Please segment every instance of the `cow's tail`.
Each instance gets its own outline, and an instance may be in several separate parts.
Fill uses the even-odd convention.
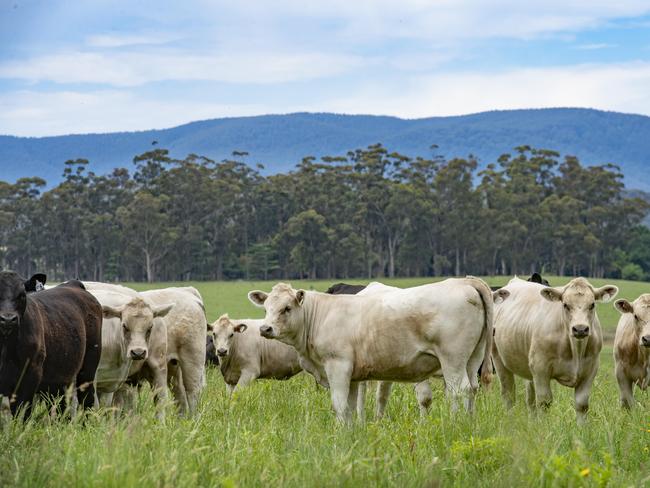
[[[486,341],[485,351],[481,368],[481,373],[480,380],[483,385],[488,387],[492,380],[492,363],[491,359],[493,342],[493,329],[494,305],[492,292],[489,286],[482,280],[472,276],[467,276],[469,283],[480,295],[483,306],[485,323]]]

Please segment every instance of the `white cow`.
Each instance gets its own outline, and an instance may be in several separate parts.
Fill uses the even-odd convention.
[[[152,307],[141,297],[135,297],[112,291],[92,289],[89,290],[102,306],[103,313],[102,332],[102,352],[96,374],[96,387],[101,406],[111,406],[114,393],[124,384],[134,363],[141,367],[149,355],[150,338],[155,327],[154,319],[158,317],[164,317],[174,305],[168,304]],[[154,378],[152,387],[158,392],[164,392],[166,388],[166,377],[161,374]]]
[[[110,405],[114,393],[118,393],[113,404],[119,407],[123,403],[124,395],[123,386],[126,378],[133,378],[139,375],[146,377],[161,404],[167,397],[167,367],[166,363],[167,339],[165,317],[174,303],[164,303],[154,307],[135,290],[119,285],[88,281],[83,283],[88,291],[96,297],[105,310],[102,331],[102,354],[96,376],[100,395],[100,403],[105,406]],[[144,358],[134,360],[130,353],[130,349],[139,349],[135,356],[141,356],[144,350]],[[149,310],[155,316],[149,321]],[[125,372],[127,377],[121,378]]]
[[[304,369],[314,375],[320,383],[329,387],[337,419],[347,422],[351,420],[350,408],[355,404],[359,381],[373,380],[421,382],[440,369],[452,400],[452,409],[456,410],[459,397],[465,397],[466,408],[471,411],[475,392],[478,387],[476,373],[483,362],[484,381],[489,382],[493,307],[491,289],[482,281],[475,278],[463,278],[366,296],[348,295],[331,295],[312,291],[296,290],[284,283],[275,284],[270,294],[259,291],[249,292],[249,300],[266,310],[265,325],[259,329],[263,336],[279,340],[297,349]]]
[[[504,288],[510,292],[509,299],[495,307],[495,342],[494,361],[501,384],[502,394],[507,406],[512,406],[515,396],[514,374],[526,380],[527,402],[530,407],[540,406],[547,407],[552,403],[551,380],[575,389],[575,407],[578,421],[583,422],[587,411],[592,384],[597,372],[602,344],[602,332],[595,308],[596,302],[608,302],[619,292],[617,287],[609,285],[596,289],[584,278],[576,278],[563,287],[549,287],[515,278]]]
[[[615,373],[619,388],[621,405],[625,408],[631,408],[635,404],[633,390],[635,383],[644,391],[650,383],[650,294],[643,294],[631,303],[624,299],[617,300],[615,306],[621,313],[616,332],[614,343]]]
[[[421,416],[426,416],[432,401],[433,396],[429,379],[416,384],[414,388]],[[376,395],[376,408],[375,415],[377,419],[383,417],[390,395],[392,387],[392,382],[383,381],[378,384]],[[358,296],[370,295],[397,290],[400,288],[391,286],[378,282],[370,282],[364,289],[357,293]],[[359,385],[359,391],[357,403],[357,414],[361,419],[364,415],[364,410],[366,387],[365,383]],[[492,292],[493,298],[495,304],[500,303],[509,296],[509,291],[502,289]],[[437,371],[433,376],[441,376],[441,372]]]
[[[272,341],[261,336],[260,327],[264,325],[264,320],[256,319],[230,319],[226,313],[211,325],[211,333],[214,339],[214,344],[220,363],[220,370],[230,393],[247,385],[252,381],[258,379],[277,379],[281,380],[290,378],[302,371],[297,353],[295,349],[278,341]]]
[[[171,287],[162,289],[145,291],[140,293],[144,298],[155,306],[172,302],[174,306],[164,319],[166,324],[167,338],[166,354],[168,377],[177,404],[181,413],[193,414],[196,410],[200,394],[203,387],[206,349],[205,345],[206,327],[207,322],[202,298],[198,290],[192,287]]]

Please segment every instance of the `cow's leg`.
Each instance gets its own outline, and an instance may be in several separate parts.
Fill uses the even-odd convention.
[[[348,395],[348,410],[351,416],[357,413],[358,390],[361,382],[354,381],[350,383]],[[359,422],[363,422],[363,419],[361,417],[358,417]]]
[[[246,370],[242,371],[239,379],[236,385],[232,391],[238,391],[250,384],[253,381],[259,377],[259,371]]]
[[[634,383],[624,372],[622,368],[617,365],[615,369],[616,377],[619,389],[620,399],[621,406],[626,409],[629,409],[635,406],[635,401],[633,395],[633,391]]]
[[[593,382],[597,372],[597,364],[585,379],[575,387],[575,401],[576,419],[578,424],[582,424],[586,421],[586,417],[589,407],[589,399]]]
[[[376,398],[376,405],[375,418],[379,419],[383,418],[390,394],[393,386],[392,382],[385,381],[381,381],[377,383]]]
[[[357,399],[356,403],[357,417],[360,422],[365,422],[366,419],[365,414],[365,402],[367,387],[367,382],[363,381],[364,382],[358,382],[357,387]]]
[[[546,409],[551,405],[553,400],[550,382],[550,377],[546,373],[538,374],[533,373],[533,380],[536,400],[535,401],[536,406]]]
[[[98,394],[100,407],[105,408],[109,408],[112,406],[113,402],[114,392],[109,392],[107,393],[100,393]]]
[[[169,361],[167,368],[168,384],[172,391],[176,405],[178,406],[179,413],[182,415],[188,410],[188,406],[187,397],[184,386],[183,381],[181,368],[180,368],[178,359],[174,358]]]
[[[349,424],[351,419],[350,413],[348,409],[348,396],[350,388],[350,380],[352,373],[352,366],[349,361],[333,359],[328,361],[323,365],[326,373],[331,395],[332,404],[336,414],[337,420],[344,423]]]
[[[192,344],[185,344],[183,348],[179,351],[180,359],[180,368],[182,372],[182,379],[187,397],[188,409],[190,415],[194,414],[197,408],[202,386],[201,380],[205,364],[205,341],[202,340],[198,349]]]
[[[421,417],[423,418],[428,415],[429,408],[432,402],[432,392],[430,382],[430,380],[427,380],[416,384],[414,388],[419,407]]]
[[[501,394],[507,409],[512,408],[515,402],[515,382],[513,373],[505,367],[498,354],[495,347],[493,349],[493,360],[501,386]]]
[[[453,413],[457,412],[459,407],[459,399],[464,397],[466,410],[471,413],[470,409],[472,405],[471,396],[472,396],[471,385],[467,372],[467,359],[460,356],[453,356],[449,357],[441,356],[440,360],[442,368],[442,372],[445,380],[447,393],[451,401],[451,409]]]
[[[231,397],[233,393],[235,388],[235,385],[230,384],[226,384],[227,392]]]
[[[526,391],[526,402],[529,408],[532,410],[534,409],[536,405],[536,401],[535,388],[533,381],[525,381]]]

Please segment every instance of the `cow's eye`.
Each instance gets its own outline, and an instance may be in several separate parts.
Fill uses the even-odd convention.
[[[593,311],[595,307],[595,303],[592,303],[589,308],[590,312],[592,309]]]
[[[564,304],[564,310],[569,311],[570,307],[566,304]]]
[[[287,308],[286,306],[282,313],[284,313],[285,314],[290,312],[291,311],[291,307],[287,306]]]
[[[122,323],[122,328],[124,332],[128,332],[128,328],[126,324],[127,323]]]
[[[151,334],[152,330],[152,328],[149,328],[146,332],[146,337],[149,338]]]
[[[234,335],[234,333],[230,333],[229,338],[232,338]]]

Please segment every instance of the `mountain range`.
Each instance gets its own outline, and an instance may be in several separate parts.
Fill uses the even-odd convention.
[[[64,162],[69,159],[85,158],[90,160],[90,169],[99,174],[107,173],[117,166],[131,168],[134,156],[156,147],[169,149],[173,157],[182,157],[193,153],[219,160],[229,156],[233,150],[249,152],[247,163],[264,163],[266,174],[290,170],[305,156],[344,155],[347,151],[380,142],[389,149],[411,156],[430,156],[433,143],[438,146],[437,153],[448,158],[475,155],[483,165],[495,161],[498,156],[522,144],[577,156],[586,164],[617,163],[625,175],[627,188],[650,191],[648,167],[650,160],[650,117],[646,116],[575,108],[494,111],[462,116],[403,119],[386,116],[348,115],[325,113],[302,113],[214,119],[194,122],[167,129],[132,132],[35,137],[0,136],[0,180],[12,181],[25,176],[41,176],[51,185],[60,180]]]

